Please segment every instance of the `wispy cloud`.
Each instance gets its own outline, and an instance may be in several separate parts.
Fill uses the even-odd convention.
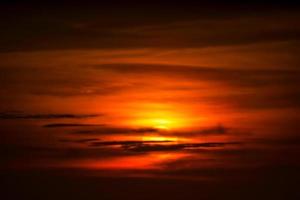
[[[132,145],[136,145],[152,143],[166,143],[173,142],[172,140],[168,140],[158,141],[155,140],[151,141],[152,140],[146,141],[134,140],[131,140],[127,141],[108,141],[94,142],[90,143],[90,146],[96,147],[107,146],[112,146],[119,145],[123,147],[131,146]]]
[[[43,127],[48,128],[60,128],[75,127],[91,127],[100,126],[104,126],[104,124],[90,124],[74,123],[50,123],[52,124],[47,124],[43,125]]]
[[[76,130],[72,133],[76,134],[89,135],[93,135],[126,134],[131,134],[152,133],[156,133],[162,135],[167,135],[188,137],[199,136],[208,136],[227,135],[232,134],[231,129],[225,126],[221,125],[214,126],[208,127],[200,127],[196,129],[192,130],[164,130],[151,127],[141,128],[133,128],[123,127],[111,126],[103,124],[104,125],[100,124],[98,128],[92,129],[84,129]],[[74,125],[74,127],[78,126],[79,127],[82,125],[82,127],[87,126],[93,126],[93,124],[89,125],[89,124],[70,124],[70,126]],[[47,126],[54,127],[64,127],[64,124],[50,124]],[[68,126],[68,124],[65,125]]]
[[[163,151],[177,151],[191,149],[205,148],[209,148],[222,147],[228,145],[239,145],[243,143],[239,142],[217,142],[195,143],[179,143],[174,144],[172,140],[166,140],[164,141],[114,141],[94,142],[90,143],[91,148],[92,147],[96,147],[115,146],[120,146],[122,149],[130,151],[139,152]]]
[[[97,138],[85,138],[83,139],[61,139],[58,141],[62,142],[79,143],[85,143],[94,142],[100,140]]]
[[[66,113],[58,114],[34,114],[18,112],[1,112],[0,115],[0,119],[38,119],[36,120],[43,119],[78,119],[89,118],[98,117],[102,115],[100,114],[70,114]]]
[[[91,135],[96,135],[115,134],[130,134],[137,133],[135,134],[148,133],[159,133],[160,131],[160,129],[152,128],[153,127],[141,128],[131,128],[123,127],[109,126],[105,125],[96,129],[88,130],[79,130],[74,132],[74,134]]]
[[[115,63],[113,64],[104,64],[91,66],[92,68],[107,71],[112,71],[117,73],[138,74],[145,74],[143,73],[158,75],[163,75],[173,77],[183,77],[188,78],[195,81],[197,80],[226,83],[226,84],[230,85],[243,87],[266,86],[266,85],[271,86],[275,84],[290,86],[296,83],[300,83],[298,77],[300,72],[296,69],[250,69],[246,70],[238,68],[225,68],[217,66],[213,67],[198,66],[194,66],[162,64],[129,63]]]

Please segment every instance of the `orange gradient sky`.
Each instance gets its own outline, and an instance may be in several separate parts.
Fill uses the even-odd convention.
[[[10,6],[3,13],[11,22],[3,21],[5,29],[0,39],[1,46],[0,53],[0,122],[3,139],[0,143],[5,151],[5,165],[1,168],[72,168],[97,169],[104,172],[117,173],[137,170],[140,174],[152,176],[172,174],[189,177],[182,171],[208,170],[212,168],[238,168],[297,162],[294,158],[281,156],[293,152],[292,141],[298,141],[299,101],[299,32],[299,13],[293,10],[272,10],[268,12],[257,11],[256,15],[238,10],[236,14],[223,13],[215,14],[204,12],[186,13],[180,18],[171,11],[168,16],[163,8],[155,15],[145,11],[144,16],[118,8],[115,14],[90,8],[85,12],[74,6],[75,16],[71,17],[58,8],[53,15],[44,14],[39,11],[33,12],[31,17],[23,15],[10,16]],[[189,178],[194,178],[202,175],[194,174]],[[250,157],[243,158],[244,151]],[[253,159],[258,151],[259,158]],[[18,31],[24,34],[15,35]],[[50,8],[44,12],[52,12]]]

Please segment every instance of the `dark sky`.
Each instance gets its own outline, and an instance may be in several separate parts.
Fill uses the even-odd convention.
[[[127,3],[121,1],[116,3],[80,3],[64,1],[58,3],[8,3],[1,8],[1,24],[2,28],[1,51],[14,51],[46,49],[110,48],[144,48],[148,47],[159,48],[192,48],[212,46],[236,45],[269,42],[286,42],[298,40],[299,30],[297,24],[299,17],[297,6],[290,4],[276,4],[242,3],[238,4],[230,2],[224,3],[191,3],[187,2],[179,3],[168,1],[164,3]],[[294,47],[289,47],[291,52]]]

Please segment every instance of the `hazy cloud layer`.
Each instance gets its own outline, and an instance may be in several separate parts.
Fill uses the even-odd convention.
[[[135,74],[139,74],[148,73],[156,75],[162,75],[169,76],[177,78],[184,77],[194,80],[210,81],[215,82],[219,82],[238,87],[249,87],[268,86],[277,85],[288,86],[292,86],[299,83],[299,79],[300,71],[295,69],[254,69],[228,69],[216,66],[214,67],[192,66],[176,65],[152,64],[138,64],[132,63],[128,64],[124,63],[116,63],[112,64],[106,64],[95,66],[96,69],[107,71],[112,71],[120,73]]]

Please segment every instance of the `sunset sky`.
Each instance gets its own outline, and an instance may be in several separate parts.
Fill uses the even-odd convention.
[[[116,2],[80,3],[64,1],[59,3],[35,2],[22,3],[16,1],[3,3],[0,8],[0,133],[1,175],[6,174],[3,183],[6,189],[22,197],[41,195],[48,200],[46,185],[37,195],[34,189],[40,180],[50,180],[49,187],[60,183],[63,192],[55,199],[81,198],[67,193],[74,190],[89,192],[90,198],[96,198],[96,191],[101,191],[107,199],[153,199],[160,190],[165,192],[163,199],[182,199],[169,191],[178,188],[190,197],[202,193],[204,199],[220,198],[213,191],[220,186],[223,199],[245,199],[246,185],[238,194],[244,196],[230,196],[226,191],[227,183],[238,185],[251,181],[265,184],[263,189],[257,187],[255,191],[261,191],[265,196],[257,196],[253,199],[268,199],[268,191],[277,198],[299,195],[293,188],[299,179],[300,161],[300,68],[300,21],[299,7],[295,4],[199,3],[134,3]],[[69,183],[72,179],[85,179],[90,186],[74,185],[64,186],[64,181]],[[141,198],[134,188],[137,184],[140,191],[148,192],[155,187],[152,196]],[[128,190],[125,194],[122,188],[127,183]],[[203,192],[198,192],[198,185],[203,185]],[[204,193],[208,184],[212,184],[211,189]],[[273,188],[280,188],[276,194]],[[19,189],[26,185],[27,190]]]

